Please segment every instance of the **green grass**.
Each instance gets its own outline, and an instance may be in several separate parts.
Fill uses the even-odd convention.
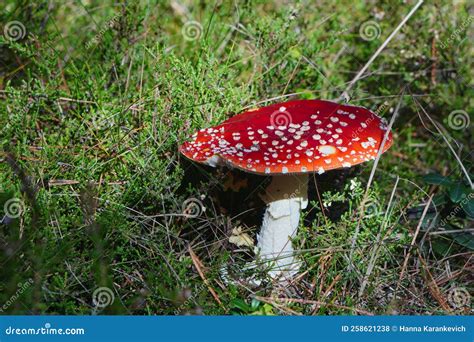
[[[472,124],[455,130],[448,114],[463,109],[473,122],[472,50],[466,29],[460,29],[469,18],[467,1],[449,5],[424,4],[369,69],[370,74],[357,82],[349,103],[369,107],[389,120],[399,100],[403,101],[394,129],[394,146],[380,159],[364,213],[360,206],[373,162],[344,174],[337,171],[314,177],[310,185],[311,205],[306,209],[294,247],[300,251],[301,276],[284,289],[266,279],[257,288],[245,283],[244,264],[254,256],[251,250],[228,243],[233,228],[240,227],[254,239],[261,220],[262,205],[257,196],[269,179],[236,173],[231,176],[248,183],[239,194],[223,188],[230,176],[228,170],[213,170],[188,163],[178,154],[178,146],[196,130],[216,124],[248,108],[294,98],[335,99],[415,3],[402,5],[322,1],[310,5],[298,0],[292,5],[275,2],[112,1],[60,2],[2,1],[0,21],[3,27],[15,20],[24,24],[26,36],[16,41],[0,36],[0,219],[0,308],[3,313],[104,314],[352,314],[368,312],[376,314],[416,314],[471,313],[469,306],[454,308],[448,297],[455,287],[472,292],[472,220],[463,210],[449,220],[449,230],[471,229],[465,232],[442,234],[439,222],[461,204],[448,198],[449,187],[424,181],[425,174],[438,173],[460,183],[466,196],[470,194],[465,174],[430,120],[421,112],[421,106],[440,124],[472,179]],[[93,306],[93,291],[106,286],[114,292],[114,302],[103,309]],[[192,197],[202,202],[206,210],[196,218],[182,217],[183,203]],[[369,41],[362,39],[359,29],[366,21],[376,21],[381,36]],[[20,217],[4,219],[3,204],[15,197],[23,208]],[[431,209],[422,222],[415,243],[411,244],[429,195],[435,196],[439,216]],[[202,26],[198,39],[187,40],[183,30],[192,19]],[[204,282],[189,251],[195,252],[208,283]],[[355,249],[350,248],[357,225],[361,225]],[[223,268],[237,281],[226,283],[222,278]],[[388,201],[399,176],[393,200]],[[359,291],[366,275],[364,292]],[[373,270],[368,268],[373,254]]]

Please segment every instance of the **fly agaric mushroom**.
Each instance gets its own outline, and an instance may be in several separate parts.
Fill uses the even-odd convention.
[[[294,100],[248,111],[235,116],[214,127],[200,130],[192,136],[192,140],[184,143],[180,148],[181,154],[194,161],[212,166],[226,165],[240,169],[250,173],[274,176],[262,199],[267,205],[260,232],[257,237],[257,245],[262,259],[272,263],[273,268],[268,273],[273,277],[291,277],[299,267],[295,261],[291,239],[296,235],[301,210],[306,208],[308,203],[307,194],[308,174],[315,172],[319,174],[332,169],[347,168],[375,158],[382,144],[387,128],[384,120],[365,108],[338,104],[333,102],[320,100]],[[386,151],[392,144],[392,137],[389,131],[382,152]]]

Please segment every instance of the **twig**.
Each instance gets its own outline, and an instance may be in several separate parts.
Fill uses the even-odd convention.
[[[427,284],[429,291],[431,294],[438,302],[445,311],[452,312],[452,308],[449,306],[445,297],[440,290],[438,285],[434,278],[429,270],[425,260],[424,259],[421,255],[418,255],[418,257],[424,267],[425,270],[427,275]]]
[[[463,229],[447,230],[431,232],[430,231],[429,235],[435,235],[452,234],[467,233],[469,232],[474,233],[474,228],[472,229]]]
[[[198,257],[194,252],[191,246],[188,246],[188,251],[190,255],[194,265],[196,268],[201,278],[206,285],[209,291],[218,304],[222,307],[223,307],[223,305],[219,298],[217,294],[211,286],[209,281],[205,276],[203,270],[202,270],[204,267],[202,263]]]

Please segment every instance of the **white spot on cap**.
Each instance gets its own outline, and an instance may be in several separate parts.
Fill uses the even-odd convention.
[[[318,169],[318,174],[323,174],[325,172],[324,168],[320,167]]]
[[[328,145],[322,145],[318,147],[319,152],[320,152],[326,155],[330,155],[336,153],[336,148],[334,146]]]
[[[343,162],[342,165],[343,167],[350,168],[352,166],[351,163],[347,162]]]
[[[288,168],[286,167],[282,167],[282,173],[284,174],[288,173]]]
[[[316,140],[317,140],[321,139],[321,135],[317,134],[316,134],[311,137]]]

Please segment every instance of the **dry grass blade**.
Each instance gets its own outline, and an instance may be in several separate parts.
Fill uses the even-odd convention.
[[[411,255],[411,251],[415,243],[420,230],[424,219],[427,213],[429,208],[432,201],[433,195],[431,195],[428,200],[421,216],[412,240],[402,266],[402,269],[400,273],[399,279],[397,283],[396,292],[399,288],[404,277],[408,262]]]
[[[350,91],[354,85],[360,78],[367,69],[383,50],[403,26],[410,18],[422,4],[425,1],[420,0],[404,18],[384,42],[377,50],[349,84],[341,95],[339,99],[340,100],[348,99]]]
[[[353,267],[353,256],[358,235],[359,235],[360,227],[365,207],[368,197],[369,190],[373,179],[381,156],[390,131],[398,115],[399,110],[403,99],[403,92],[398,103],[396,108],[389,123],[388,127],[381,144],[373,165],[366,188],[363,198],[360,205],[360,213],[355,231],[352,239],[351,246],[351,250],[349,256],[349,268],[352,269]]]
[[[388,219],[389,219],[389,215],[393,200],[400,178],[397,175],[397,178],[391,194],[389,202],[387,206],[387,210],[385,214],[384,221],[382,226],[377,234],[375,246],[372,252],[368,267],[365,275],[363,280],[358,294],[359,298],[363,295],[365,288],[367,285],[371,274],[375,265],[375,262],[382,243],[383,241],[382,237],[382,233],[387,225]]]
[[[217,294],[213,288],[212,287],[209,281],[205,276],[203,269],[204,267],[202,263],[198,257],[194,252],[191,246],[188,246],[188,251],[190,255],[194,265],[196,268],[201,278],[206,285],[209,291],[218,304],[222,307],[223,307],[223,305]]]
[[[427,285],[429,290],[431,294],[437,301],[444,310],[449,312],[452,311],[451,307],[449,306],[445,297],[440,290],[438,285],[436,281],[433,277],[424,259],[420,254],[418,257],[422,264],[425,271],[426,271]]]
[[[465,167],[458,155],[454,150],[448,139],[447,140],[446,136],[440,128],[440,124],[435,122],[431,117],[421,105],[419,101],[414,98],[415,103],[420,107],[422,111],[425,115],[435,127],[436,129],[443,139],[455,158],[464,174],[472,190],[474,190],[474,184],[472,181],[468,171]]]

